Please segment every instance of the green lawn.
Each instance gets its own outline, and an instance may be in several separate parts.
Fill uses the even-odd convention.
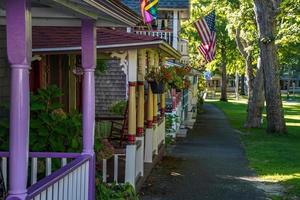
[[[247,101],[244,99],[239,101],[231,100],[228,103],[224,102],[209,100],[207,102],[215,105],[224,111],[232,126],[237,129],[246,134],[242,134],[241,137],[246,149],[246,153],[250,163],[250,167],[254,168],[260,178],[267,182],[278,182],[285,186],[286,186],[287,192],[284,199],[295,199],[292,197],[300,198],[300,103],[284,102],[285,117],[288,128],[288,135],[271,135],[266,133],[264,128],[248,130],[243,127],[244,120],[246,117],[246,105]],[[264,123],[265,121],[265,114],[264,116]]]

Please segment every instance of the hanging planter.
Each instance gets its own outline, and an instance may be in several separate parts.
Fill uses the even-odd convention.
[[[149,81],[149,83],[151,87],[152,92],[155,94],[160,94],[164,92],[164,85],[163,81],[158,82],[154,81]]]

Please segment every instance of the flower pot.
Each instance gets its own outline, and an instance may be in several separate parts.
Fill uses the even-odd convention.
[[[163,93],[164,89],[164,84],[161,80],[161,82],[151,81],[150,83],[149,81],[151,88],[152,92],[155,94],[159,94]]]

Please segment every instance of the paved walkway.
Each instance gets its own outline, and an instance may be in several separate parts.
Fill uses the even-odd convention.
[[[221,111],[212,105],[206,104],[204,106],[205,112],[199,116],[194,128],[188,133],[188,137],[181,141],[177,142],[176,146],[171,150],[165,158],[153,171],[141,190],[141,200],[247,200],[266,199],[264,193],[256,188],[252,183],[243,179],[243,177],[254,177],[253,171],[248,168],[243,148],[238,135],[229,125],[227,119]]]

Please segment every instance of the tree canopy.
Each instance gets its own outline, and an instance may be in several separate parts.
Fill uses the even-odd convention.
[[[183,23],[182,37],[189,40],[190,56],[192,66],[203,70],[208,69],[212,71],[219,71],[221,60],[221,52],[222,46],[226,45],[227,69],[227,74],[234,74],[237,69],[240,75],[245,73],[245,68],[244,59],[239,52],[235,43],[236,29],[240,28],[240,35],[245,45],[245,51],[252,51],[253,61],[253,65],[255,66],[257,62],[258,52],[258,35],[257,26],[255,20],[253,0],[200,0],[191,0],[191,18]],[[280,67],[284,72],[291,68],[297,72],[300,67],[300,6],[300,0],[283,0],[280,6],[280,11],[276,22],[278,32],[275,37],[278,48],[278,51]],[[197,48],[201,42],[193,22],[203,17],[213,10],[217,11],[216,12],[217,46],[216,59],[207,65],[205,65],[205,61],[203,57],[199,52]]]
[[[222,73],[222,77],[221,100],[226,99],[226,88],[226,75],[237,73],[241,75],[246,75],[247,79],[249,100],[251,100],[253,95],[260,96],[256,92],[263,94],[263,87],[265,96],[268,123],[267,130],[271,132],[285,132],[285,126],[281,109],[282,105],[280,95],[280,88],[279,81],[280,75],[286,74],[300,77],[300,0],[217,0],[191,0],[191,19],[183,23],[182,37],[189,40],[191,65],[202,70],[209,70],[215,73]],[[216,16],[217,43],[216,56],[212,62],[206,63],[204,57],[198,52],[198,47],[201,43],[200,38],[194,26],[195,21],[202,18],[213,10],[215,10]],[[262,90],[253,90],[257,85],[261,85],[263,79]],[[259,82],[256,77],[261,77]],[[256,71],[256,65],[260,67]],[[257,76],[257,74],[263,74],[263,76]],[[263,98],[261,100],[256,102],[263,102]]]

